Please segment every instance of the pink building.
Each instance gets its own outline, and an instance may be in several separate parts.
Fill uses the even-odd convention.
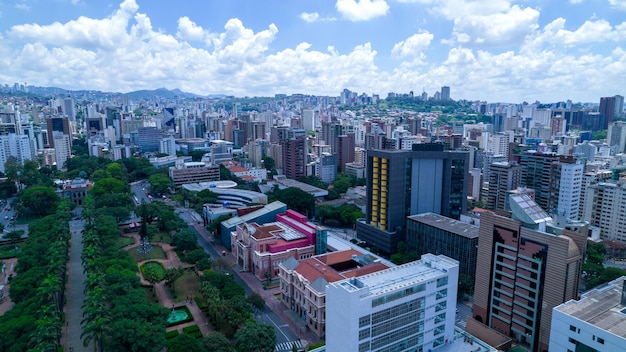
[[[315,254],[316,228],[307,222],[306,216],[292,210],[287,210],[287,213],[276,215],[276,222],[260,225],[256,223],[244,223],[237,226],[235,231],[231,232],[231,251],[236,257],[238,263],[244,271],[250,271],[261,280],[272,279],[278,276],[279,264],[292,257],[298,260],[309,258]]]

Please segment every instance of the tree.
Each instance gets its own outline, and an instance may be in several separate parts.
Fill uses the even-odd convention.
[[[221,313],[223,312],[224,306],[223,302],[220,296],[219,290],[217,288],[207,281],[202,281],[200,284],[200,292],[205,300],[207,307],[207,313],[208,317],[213,323],[215,328],[219,328],[223,317]]]
[[[216,218],[216,219],[212,220],[208,227],[209,231],[211,231],[214,235],[219,236],[221,233],[221,223],[226,220],[230,218],[230,216],[228,215],[221,215]]]
[[[199,261],[208,257],[207,253],[202,249],[198,248],[187,253],[187,255],[182,258],[183,261],[191,264],[195,264],[199,262]]]
[[[241,351],[270,352],[274,351],[276,344],[276,335],[273,327],[269,325],[251,321],[235,333],[235,346]]]
[[[212,332],[202,339],[202,345],[205,351],[218,352],[231,352],[232,350],[230,346],[230,342],[222,333],[218,332]]]
[[[54,213],[59,202],[59,198],[53,187],[39,186],[34,186],[26,189],[20,197],[20,203],[32,213],[41,216],[48,215]]]
[[[169,177],[161,174],[154,174],[149,177],[148,181],[150,184],[150,188],[153,194],[158,196],[168,192],[169,188],[171,188],[173,184]]]
[[[16,244],[18,240],[20,240],[24,233],[24,230],[15,230],[11,231],[3,236],[8,239],[9,239],[14,249],[18,249],[17,248]]]
[[[246,299],[251,306],[252,306],[259,311],[260,311],[264,310],[265,306],[265,302],[263,298],[260,294],[256,292],[252,292]]]
[[[263,164],[265,168],[265,169],[270,170],[270,171],[275,169],[275,161],[272,157],[268,156],[266,156],[262,158]]]
[[[190,229],[184,229],[173,236],[171,244],[181,251],[190,251],[195,249],[198,247],[197,240],[197,235]]]
[[[224,302],[225,316],[229,324],[235,329],[242,325],[251,316],[252,308],[247,301],[236,297],[235,298],[229,299]]]
[[[178,352],[199,351],[201,348],[201,343],[198,339],[187,334],[181,334],[167,342],[168,352]]]
[[[165,277],[164,277],[166,282],[172,289],[172,291],[174,291],[174,287],[175,281],[183,275],[183,270],[179,268],[167,268],[165,272]]]
[[[225,273],[229,270],[231,269],[232,265],[226,258],[222,257],[217,257],[213,262],[213,268],[216,272],[221,273]]]
[[[283,190],[276,190],[273,192],[277,200],[281,201],[287,205],[287,208],[292,209],[304,215],[313,215],[315,207],[315,198],[310,194],[298,188],[294,187],[290,187]]]
[[[349,177],[345,175],[341,174],[340,173],[333,183],[333,188],[339,193],[345,193],[347,190],[351,185],[351,181]]]

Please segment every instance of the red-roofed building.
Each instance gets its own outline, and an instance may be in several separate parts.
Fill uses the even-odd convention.
[[[349,250],[327,253],[300,260],[290,258],[280,264],[279,269],[281,300],[284,304],[306,321],[308,328],[321,338],[325,337],[326,317],[326,294],[325,290],[327,284],[348,278],[360,276],[390,268],[371,255],[365,255],[354,248]]]
[[[237,259],[238,263],[244,271],[250,271],[261,280],[275,279],[278,275],[278,264],[290,258],[305,259],[314,255],[316,251],[316,228],[306,222],[306,217],[289,209],[286,213],[277,215],[276,222],[260,225],[256,223],[244,223],[237,226],[235,231],[231,232],[231,251]]]
[[[267,170],[263,168],[254,168],[248,169],[238,165],[227,166],[227,167],[231,174],[235,176],[245,180],[249,182],[261,182],[267,178]]]

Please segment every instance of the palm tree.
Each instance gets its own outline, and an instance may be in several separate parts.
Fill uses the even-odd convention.
[[[205,300],[207,304],[207,311],[209,316],[212,320],[215,325],[216,330],[221,324],[221,314],[224,310],[224,304],[222,300],[218,289],[208,282],[205,281],[200,283],[200,291]]]
[[[83,339],[83,344],[86,348],[93,340],[96,345],[97,351],[102,352],[103,350],[103,343],[104,339],[108,337],[112,331],[109,325],[109,318],[102,316],[100,316],[86,323],[83,330],[81,334],[81,339]]]

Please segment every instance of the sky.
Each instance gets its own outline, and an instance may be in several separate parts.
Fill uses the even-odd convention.
[[[377,94],[384,99],[388,92],[421,94],[423,90],[431,96],[443,86],[450,86],[452,99],[484,100],[491,102],[556,102],[570,99],[574,102],[598,102],[601,96],[626,95],[626,0],[229,0],[0,0],[0,84],[26,83],[37,86],[54,86],[72,90],[85,89],[115,92],[127,92],[141,89],[174,88],[201,95],[224,94],[245,97],[298,93],[337,96],[345,88],[358,93]]]

